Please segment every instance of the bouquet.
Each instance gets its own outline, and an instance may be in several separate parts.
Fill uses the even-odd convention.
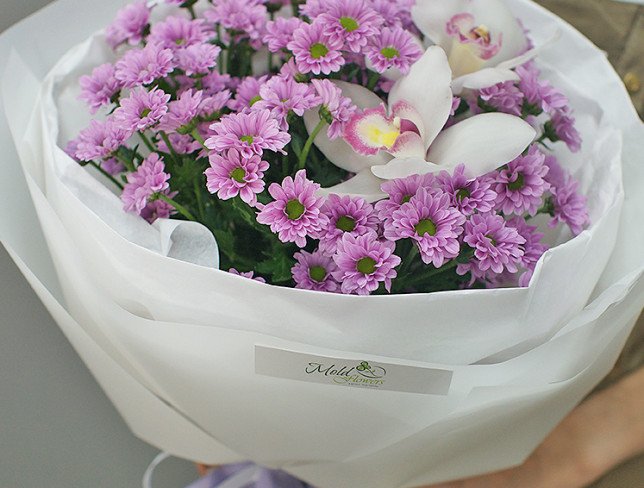
[[[127,5],[107,29],[93,35],[87,24],[56,46],[40,46],[51,62],[38,65],[38,56],[23,50],[7,59],[2,98],[54,272],[39,272],[18,225],[3,237],[17,262],[136,435],[176,455],[211,464],[249,460],[286,471],[316,486],[415,486],[517,465],[612,366],[642,306],[641,213],[641,125],[604,57],[578,34],[528,1],[496,2],[314,2],[179,2]],[[97,1],[93,28],[104,26],[106,6]],[[97,111],[93,121],[78,97]],[[55,6],[65,13],[71,2],[63,0]],[[620,171],[627,173],[625,200]]]
[[[219,268],[259,281],[310,290],[354,294],[412,293],[528,283],[538,261],[548,247],[533,220],[540,214],[550,215],[552,228],[562,221],[577,235],[589,220],[584,197],[579,192],[579,183],[559,161],[548,146],[562,141],[575,153],[582,144],[567,97],[544,78],[532,60],[538,54],[517,20],[501,2],[443,7],[436,2],[377,2],[338,0],[307,2],[219,1],[196,13],[195,2],[167,2],[178,7],[156,23],[150,20],[153,8],[140,0],[122,9],[106,31],[106,41],[118,54],[116,61],[102,64],[80,79],[81,95],[92,113],[103,112],[67,144],[69,155],[101,172],[121,194],[124,209],[151,221],[171,217],[202,223],[213,233],[219,246]]]

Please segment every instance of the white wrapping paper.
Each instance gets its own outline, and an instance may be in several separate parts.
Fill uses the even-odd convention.
[[[27,51],[13,55],[2,82],[5,107],[56,273],[42,256],[48,250],[25,238],[25,221],[36,225],[18,185],[7,188],[22,218],[3,222],[2,236],[23,271],[135,433],[146,440],[177,455],[201,461],[218,463],[249,458],[264,464],[282,468],[321,487],[407,487],[494,470],[521,462],[546,434],[611,368],[643,303],[642,168],[640,162],[644,132],[618,80],[601,54],[576,32],[565,26],[560,48],[543,53],[545,62],[567,73],[556,84],[567,83],[582,122],[587,145],[576,164],[593,205],[593,227],[545,256],[530,288],[398,297],[342,297],[276,288],[234,277],[202,265],[215,263],[211,238],[194,226],[152,227],[121,212],[117,199],[57,149],[79,120],[65,110],[60,117],[55,109],[73,98],[63,79],[96,44],[86,43],[63,61],[41,87],[38,80],[67,47],[89,36],[89,29],[80,29],[44,62]],[[317,355],[451,370],[453,374],[449,396],[427,395],[337,387],[255,375],[253,347],[257,344]],[[538,40],[560,22],[529,2],[516,0],[512,4]],[[626,203],[620,223],[619,139],[608,125],[625,136]],[[3,140],[13,174],[17,165],[10,141]],[[188,234],[202,243],[188,250],[180,244]],[[63,12],[76,2],[60,1],[50,12]],[[15,29],[4,42],[17,45],[21,36]],[[594,103],[583,97],[601,102],[605,118]],[[109,16],[94,19],[95,29]],[[590,158],[591,172],[581,167]]]

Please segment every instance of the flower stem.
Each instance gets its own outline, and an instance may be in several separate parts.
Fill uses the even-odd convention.
[[[140,137],[148,149],[152,152],[156,152],[156,149],[149,139],[144,133],[143,131],[139,131],[138,133]]]
[[[201,145],[204,149],[208,150],[208,148],[205,144],[205,141],[201,135],[198,131],[198,129],[194,128],[191,132],[192,137],[201,144]]]
[[[203,204],[203,200],[201,190],[199,186],[199,179],[195,178],[194,183],[194,190],[197,201],[200,218],[203,221],[205,221],[205,209]]]
[[[110,174],[103,169],[100,165],[93,161],[89,161],[89,164],[95,168],[102,174],[118,187],[119,189],[123,190],[123,185]]]
[[[193,20],[197,18],[197,16],[193,6],[191,5],[187,7],[187,8]]]
[[[180,163],[181,159],[177,152],[175,150],[168,136],[165,132],[166,131],[159,131],[159,133],[166,145],[176,163]]]
[[[372,91],[374,90],[380,78],[380,74],[376,72],[370,70],[369,75],[367,88]]]
[[[171,205],[182,215],[189,220],[193,221],[197,221],[197,219],[184,207],[166,195],[159,193],[158,195],[158,199],[162,200]]]
[[[119,154],[119,151],[115,151],[114,153],[113,151],[113,156],[123,163],[123,164],[129,172],[134,172],[137,170],[136,169],[133,162],[124,157]]]
[[[298,163],[298,169],[300,170],[305,168],[307,158],[313,143],[315,139],[320,132],[327,124],[326,120],[321,119],[309,136],[300,155]]]

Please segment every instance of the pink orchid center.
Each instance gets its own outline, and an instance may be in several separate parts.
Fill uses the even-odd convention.
[[[501,48],[502,42],[502,33],[498,34],[496,41],[494,41],[490,30],[485,24],[477,24],[474,16],[468,13],[459,13],[451,18],[446,25],[446,31],[449,36],[455,39],[458,43],[469,46],[480,59],[488,60],[497,54]]]

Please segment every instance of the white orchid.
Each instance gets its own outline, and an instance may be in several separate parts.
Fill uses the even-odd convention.
[[[454,77],[452,88],[454,93],[458,94],[464,89],[481,89],[506,81],[515,81],[519,79],[512,69],[535,57],[539,50],[552,42],[558,37],[558,33],[554,34],[551,39],[534,49],[528,49],[528,41],[520,23],[508,8],[503,0],[418,0],[412,11],[412,19],[428,40],[441,47],[446,51]]]
[[[460,164],[465,164],[471,176],[479,176],[495,169],[517,157],[533,141],[536,131],[520,117],[499,113],[477,114],[442,131],[451,113],[453,96],[450,86],[452,75],[445,51],[437,46],[432,46],[412,67],[408,75],[398,80],[390,92],[387,108],[377,95],[362,86],[339,82],[343,95],[349,97],[363,111],[349,122],[345,130],[345,138],[332,141],[322,131],[315,139],[315,144],[333,164],[356,174],[353,178],[333,187],[325,189],[325,193],[347,194],[361,196],[369,201],[376,201],[384,196],[380,189],[383,180],[387,180],[453,169]],[[320,120],[316,111],[305,112],[306,129],[312,132]]]

